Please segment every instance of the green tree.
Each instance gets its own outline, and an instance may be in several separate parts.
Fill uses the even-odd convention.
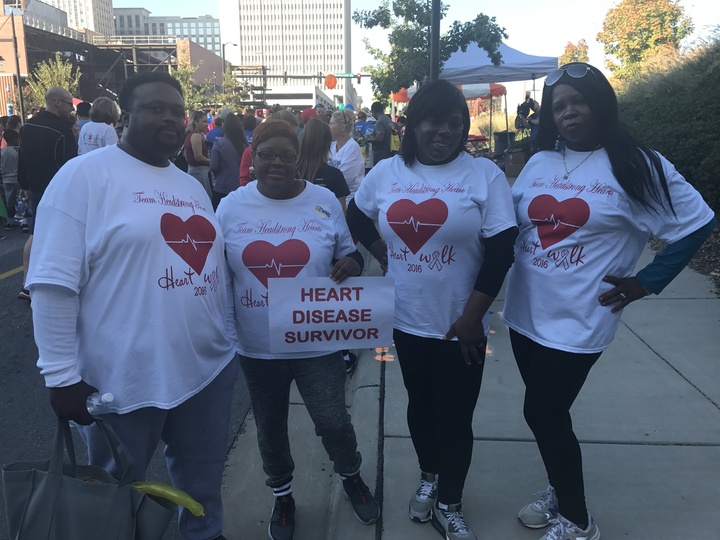
[[[603,31],[597,35],[597,40],[604,44],[604,52],[613,58],[606,61],[606,66],[620,79],[636,76],[641,70],[641,63],[652,55],[656,54],[658,48],[668,47],[678,52],[682,40],[693,32],[692,20],[684,16],[684,11],[678,0],[622,0],[618,5],[609,10],[603,23]]]
[[[572,62],[589,62],[588,49],[588,45],[585,39],[581,39],[577,44],[570,42],[566,44],[563,54],[559,58],[559,65],[563,65]]]
[[[230,108],[236,113],[242,110],[245,101],[249,100],[250,92],[250,86],[248,81],[241,82],[237,80],[231,66],[228,66],[223,76],[223,92],[217,95],[217,101],[220,106]]]
[[[45,101],[44,97],[46,92],[50,87],[59,86],[67,90],[73,95],[77,95],[81,73],[79,68],[66,60],[62,59],[60,53],[56,52],[54,58],[46,61],[39,62],[25,81],[29,90],[28,94],[29,100],[24,103],[25,107],[29,109],[36,106],[38,107],[45,106]]]
[[[213,81],[207,80],[197,83],[194,78],[194,74],[200,66],[200,64],[193,66],[189,64],[184,64],[177,67],[173,73],[173,75],[179,82],[182,87],[186,110],[190,112],[200,109],[212,100],[212,90],[214,85]]]
[[[423,0],[392,0],[392,7],[389,0],[383,0],[382,5],[373,11],[357,10],[353,13],[353,21],[364,29],[378,27],[389,30],[390,51],[386,53],[379,48],[372,46],[367,38],[363,40],[367,51],[378,61],[376,65],[363,67],[363,71],[371,73],[373,90],[377,97],[384,97],[402,87],[408,87],[416,81],[422,81],[429,73],[429,31],[431,20],[430,3]],[[504,29],[497,25],[495,18],[480,14],[473,21],[462,23],[458,21],[453,22],[449,30],[440,37],[440,67],[458,48],[465,52],[469,44],[474,43],[486,50],[493,63],[499,65],[501,58],[498,48],[502,39],[508,37]],[[448,6],[441,4],[441,17],[445,16]]]

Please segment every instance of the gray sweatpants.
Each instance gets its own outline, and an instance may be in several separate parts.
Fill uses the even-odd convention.
[[[357,449],[356,435],[345,405],[345,364],[341,355],[337,352],[322,357],[284,360],[276,359],[256,359],[240,356],[241,365],[249,388],[257,429],[258,444],[269,488],[278,488],[292,481],[295,466],[291,455],[288,433],[288,418],[290,389],[293,379],[315,426],[315,434],[321,437],[322,443],[334,465],[335,472],[345,476],[351,476],[359,472],[361,464],[361,456]]]

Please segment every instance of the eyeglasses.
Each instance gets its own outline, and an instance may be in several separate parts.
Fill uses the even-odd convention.
[[[270,162],[274,160],[276,157],[280,157],[282,161],[289,164],[291,163],[295,163],[297,159],[297,154],[289,152],[278,154],[271,150],[262,150],[254,152],[258,157],[264,161]]]
[[[63,99],[59,98],[54,98],[57,100],[68,105],[73,106],[73,102],[71,101],[67,101]]]
[[[551,87],[558,82],[562,77],[565,74],[575,79],[581,79],[589,73],[597,78],[597,77],[590,67],[586,64],[577,63],[579,64],[572,64],[565,66],[563,66],[547,75],[545,81],[545,86]]]

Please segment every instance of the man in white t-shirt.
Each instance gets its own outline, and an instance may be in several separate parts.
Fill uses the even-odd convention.
[[[221,493],[222,472],[227,447],[231,400],[238,369],[234,343],[234,315],[224,259],[224,241],[208,197],[201,185],[169,162],[183,141],[185,106],[179,82],[165,73],[147,72],[128,79],[119,96],[125,128],[119,145],[102,148],[73,160],[60,169],[42,199],[37,228],[42,232],[34,244],[27,286],[32,290],[35,337],[39,352],[38,364],[50,394],[50,402],[59,418],[79,423],[91,463],[115,472],[115,464],[100,431],[85,406],[87,396],[97,391],[115,396],[102,420],[111,425],[128,449],[135,464],[137,481],[144,479],[149,461],[161,439],[166,445],[165,455],[172,483],[203,504],[206,514],[201,519],[180,508],[179,529],[183,540],[222,539],[223,517]]]

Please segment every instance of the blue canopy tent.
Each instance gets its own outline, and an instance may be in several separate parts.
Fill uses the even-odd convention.
[[[460,49],[452,54],[445,63],[439,77],[457,85],[464,85],[486,83],[496,83],[531,80],[543,77],[558,67],[558,58],[530,55],[521,52],[501,43],[498,49],[502,56],[501,64],[497,66],[493,65],[486,51],[473,42],[464,53]],[[507,110],[507,94],[505,100],[507,149],[510,145],[510,137]],[[490,128],[492,133],[492,101],[491,99],[490,114]]]

